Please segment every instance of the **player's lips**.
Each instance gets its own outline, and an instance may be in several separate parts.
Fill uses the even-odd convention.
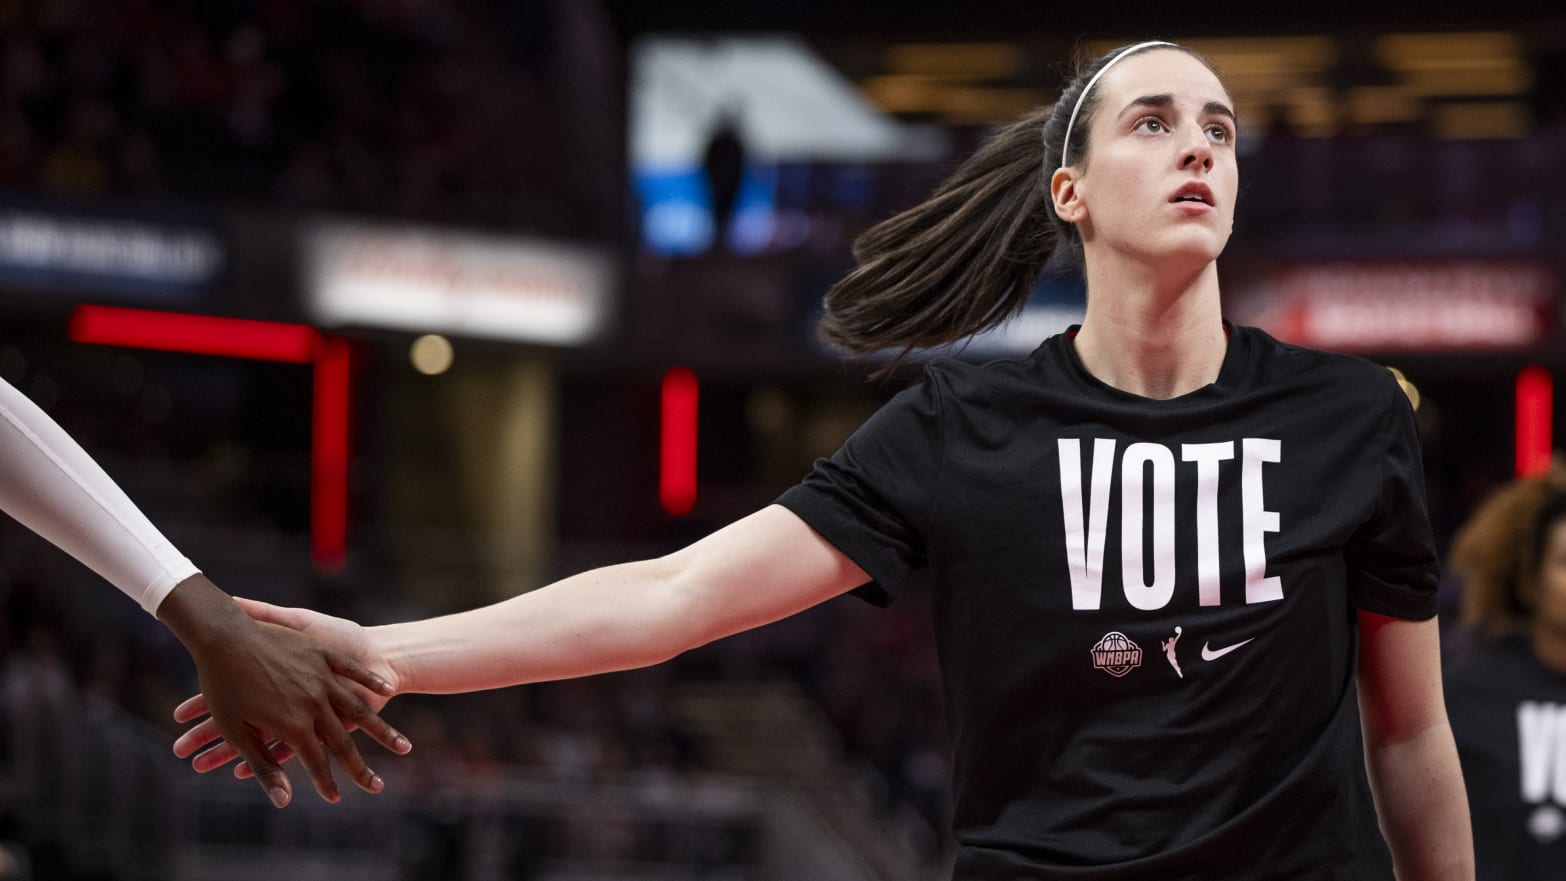
[[[1175,196],[1170,196],[1170,205],[1178,205],[1185,214],[1205,214],[1209,211],[1214,210],[1215,204],[1212,198],[1212,188],[1203,183],[1193,181],[1175,191]]]
[[[1205,184],[1193,181],[1184,185],[1169,198],[1169,202],[1189,206],[1203,206],[1209,209],[1215,207],[1212,190]]]

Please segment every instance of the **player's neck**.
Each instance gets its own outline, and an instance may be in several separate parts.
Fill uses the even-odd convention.
[[[1098,380],[1123,391],[1152,399],[1168,399],[1187,394],[1217,380],[1227,350],[1215,263],[1190,279],[1160,279],[1139,274],[1133,267],[1090,273],[1087,314],[1073,344],[1084,367]]]

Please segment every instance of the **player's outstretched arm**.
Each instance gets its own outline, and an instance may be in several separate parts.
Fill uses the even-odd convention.
[[[1475,868],[1468,804],[1451,727],[1447,716],[1441,682],[1438,624],[1436,620],[1408,621],[1360,611],[1360,658],[1358,678],[1367,767],[1382,831],[1391,850],[1398,881],[1473,881]]]
[[[431,693],[462,692],[629,669],[658,663],[713,640],[787,617],[869,581],[864,571],[787,509],[774,504],[666,557],[592,570],[489,607],[425,621],[390,625],[371,630],[404,691]]]
[[[385,671],[398,693],[457,693],[650,666],[713,640],[786,617],[869,581],[864,571],[787,509],[774,504],[674,553],[658,559],[614,565],[586,572],[490,606],[438,618],[367,628],[305,610],[244,603],[258,619],[300,629],[371,668]],[[216,739],[216,732],[205,722],[181,736],[179,749],[189,752]],[[198,757],[197,770],[208,770],[236,756],[220,746]]]
[[[298,634],[280,629],[268,631],[249,619],[232,600],[203,575],[150,522],[108,475],[57,423],[13,387],[0,380],[0,509],[91,568],[171,627],[195,660],[203,691],[211,696],[216,726],[262,771],[261,782],[271,800],[280,807],[292,798],[288,778],[270,759],[265,746],[270,737],[302,745],[308,769],[323,797],[336,801],[337,792],[322,742],[361,787],[376,792],[381,786],[343,730],[345,722],[365,727],[385,745],[395,746],[397,735],[367,709],[340,675],[372,689],[390,688],[378,675]]]

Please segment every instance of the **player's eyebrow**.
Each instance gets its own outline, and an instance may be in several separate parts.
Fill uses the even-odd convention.
[[[1168,93],[1161,93],[1141,96],[1130,102],[1119,114],[1119,118],[1138,108],[1168,108],[1174,106],[1174,96]],[[1214,115],[1226,117],[1232,125],[1237,125],[1237,118],[1233,110],[1222,102],[1216,101],[1207,101],[1203,108],[1204,115]]]

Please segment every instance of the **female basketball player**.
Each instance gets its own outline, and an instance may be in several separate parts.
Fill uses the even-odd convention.
[[[0,381],[0,509],[84,563],[165,623],[187,648],[196,664],[203,693],[211,693],[214,722],[248,760],[256,760],[259,782],[275,805],[282,808],[292,799],[289,780],[264,747],[270,737],[296,746],[322,797],[335,802],[339,797],[326,754],[328,749],[361,788],[379,792],[383,782],[366,766],[343,724],[362,726],[389,748],[406,753],[406,741],[376,716],[338,676],[389,694],[389,684],[354,660],[286,629],[258,626],[166,540],[87,453],[46,414],[8,383]]]
[[[1058,241],[1081,258],[1089,293],[1085,322],[1023,359],[981,366],[939,360],[777,503],[665,558],[603,568],[477,611],[371,629],[308,612],[252,604],[252,615],[302,629],[379,670],[401,691],[449,693],[643,666],[850,591],[883,603],[928,567],[954,756],[958,879],[1392,879],[1471,879],[1473,866],[1464,792],[1442,699],[1434,612],[1436,569],[1411,410],[1390,373],[1365,361],[1299,349],[1222,321],[1216,260],[1228,240],[1237,196],[1236,125],[1227,91],[1202,59],[1180,46],[1149,42],[1104,55],[1070,83],[1058,102],[1011,125],[963,165],[928,201],[869,230],[856,245],[859,266],[828,294],[824,333],[852,352],[931,346],[960,339],[1014,314]],[[205,724],[185,733],[176,750],[188,754],[215,737]],[[232,757],[220,748],[196,761],[205,770]],[[198,698],[181,708],[182,720],[202,711]]]
[[[1545,881],[1559,878],[1566,864],[1566,465],[1559,464],[1543,475],[1513,483],[1487,500],[1456,536],[1450,565],[1462,577],[1464,621],[1478,628],[1485,640],[1474,652],[1456,663],[1447,676],[1447,695],[1473,816],[1478,878],[1482,881]]]

